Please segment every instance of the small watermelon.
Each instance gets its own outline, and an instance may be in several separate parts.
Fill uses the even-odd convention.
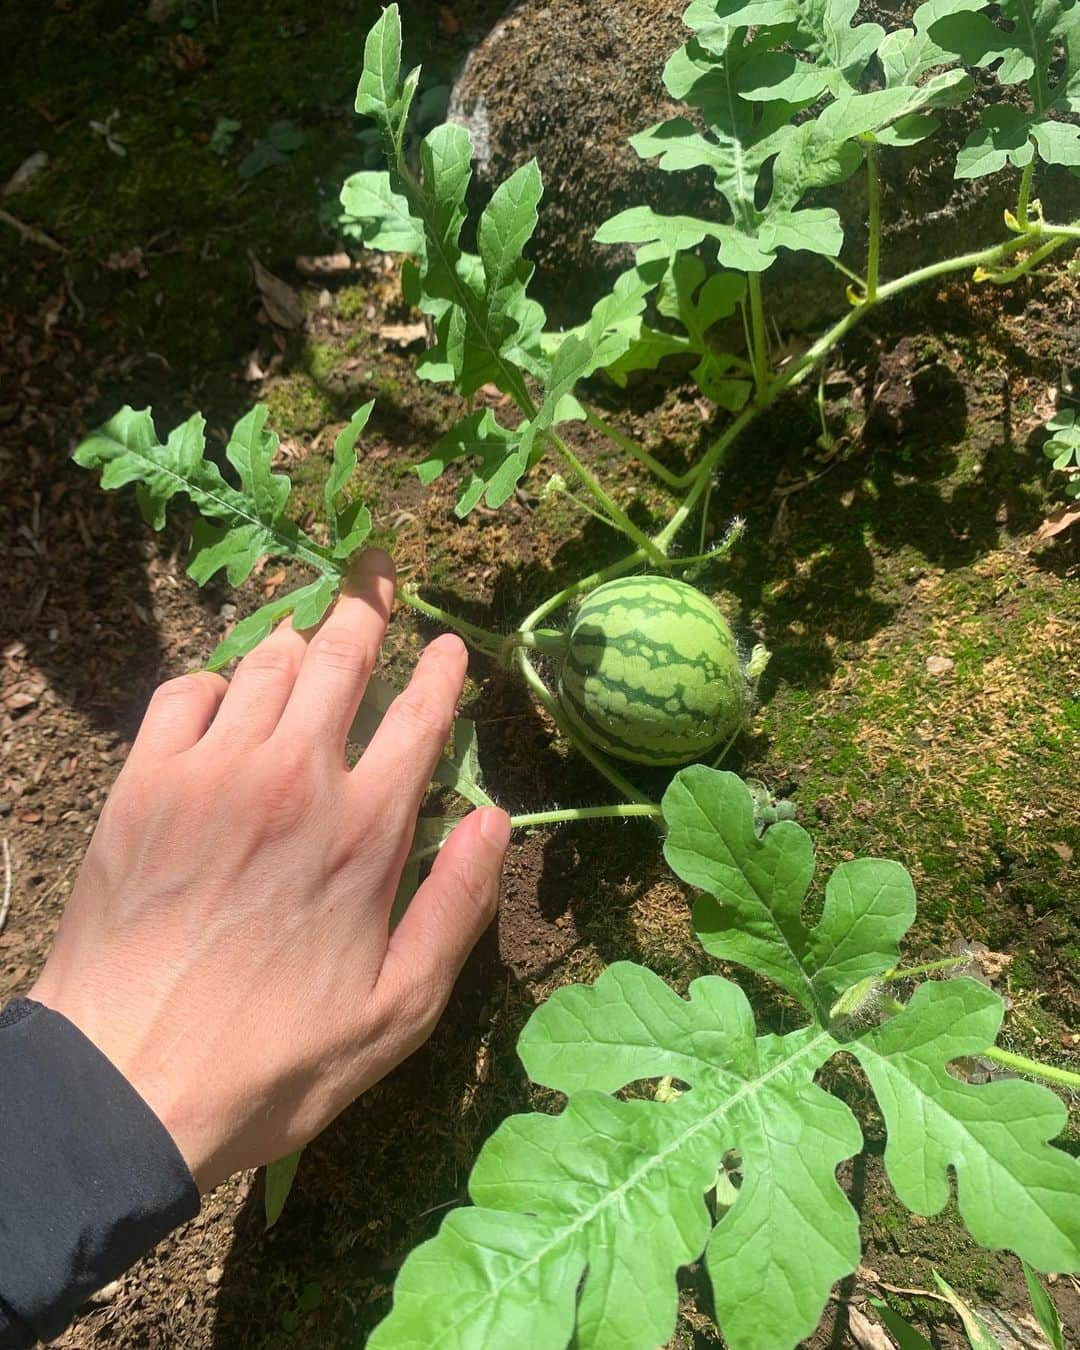
[[[701,757],[733,736],[746,715],[746,684],[735,640],[725,619],[711,600],[689,584],[662,575],[615,579],[591,592],[578,608],[570,630],[559,684],[560,704],[570,724],[584,739],[616,758],[648,765],[678,765]]]

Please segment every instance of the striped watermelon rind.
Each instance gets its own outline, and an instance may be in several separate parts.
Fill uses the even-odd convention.
[[[733,633],[715,604],[693,586],[667,576],[642,576],[616,579],[593,590],[578,608],[570,630],[559,682],[560,707],[572,729],[594,746],[621,760],[648,765],[678,765],[700,758],[730,738],[741,726],[747,709],[747,685]]]

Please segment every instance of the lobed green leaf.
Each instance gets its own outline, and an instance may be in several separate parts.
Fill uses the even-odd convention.
[[[809,835],[793,821],[781,821],[757,837],[751,798],[736,775],[694,766],[677,774],[662,800],[662,809],[669,830],[664,850],[667,862],[684,881],[708,893],[695,903],[692,924],[709,954],[748,966],[788,990],[809,1011],[826,1022],[829,1008],[846,988],[895,966],[899,956],[898,942],[915,918],[915,896],[910,877],[898,863],[868,858],[840,865],[828,882],[822,919],[812,930],[801,921],[802,906],[813,872],[813,851]]]
[[[1009,165],[1025,167],[1036,152],[1045,162],[1080,167],[1080,127],[1060,119],[1080,112],[1080,8],[1071,0],[1001,0],[994,10],[1009,28],[1001,27],[984,13],[952,5],[926,24],[930,40],[974,68],[992,67],[1001,85],[1026,84],[1027,106],[996,104],[982,110],[979,128],[971,134],[957,157],[956,177],[981,177]],[[1064,62],[1055,60],[1059,43],[1064,46]]]

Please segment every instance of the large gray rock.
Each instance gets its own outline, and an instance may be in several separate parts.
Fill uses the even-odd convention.
[[[601,222],[627,207],[645,203],[664,213],[717,214],[709,174],[665,173],[638,158],[626,138],[649,125],[686,110],[670,100],[661,80],[665,60],[687,37],[678,0],[520,0],[472,53],[451,97],[450,118],[469,128],[476,150],[476,201],[484,200],[496,184],[533,155],[539,160],[545,186],[538,230],[530,251],[538,266],[535,289],[555,320],[576,320],[630,258],[629,251],[593,244],[592,237]],[[879,154],[884,222],[883,279],[953,254],[990,244],[1003,237],[1002,210],[1015,199],[1017,172],[958,182],[953,176],[956,151],[978,120],[978,108],[1001,98],[1001,86],[986,74],[973,101],[940,115],[943,128],[929,144]],[[826,260],[783,252],[764,278],[772,316],[786,331],[815,328],[846,309],[845,280]],[[844,260],[862,271],[866,234],[866,184],[862,174],[808,202],[835,206],[845,227]],[[1041,169],[1035,187],[1055,219],[1080,214],[1080,180],[1059,169]],[[914,4],[869,0],[858,16],[892,30],[909,20]]]

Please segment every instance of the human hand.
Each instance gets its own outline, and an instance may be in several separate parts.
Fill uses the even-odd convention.
[[[101,816],[48,960],[30,996],[70,1019],[124,1074],[168,1129],[203,1193],[241,1168],[271,1161],[305,1144],[350,1102],[415,1049],[432,1031],[465,958],[494,915],[510,820],[497,808],[473,812],[453,831],[397,928],[387,932],[391,906],[422,799],[450,729],[468,658],[460,639],[445,635],[430,644],[354,770],[345,766],[344,743],[386,629],[393,598],[393,563],[374,550],[361,557],[332,613],[314,634],[302,635],[285,624],[241,661],[231,682],[206,672],[175,679],[159,687]]]

